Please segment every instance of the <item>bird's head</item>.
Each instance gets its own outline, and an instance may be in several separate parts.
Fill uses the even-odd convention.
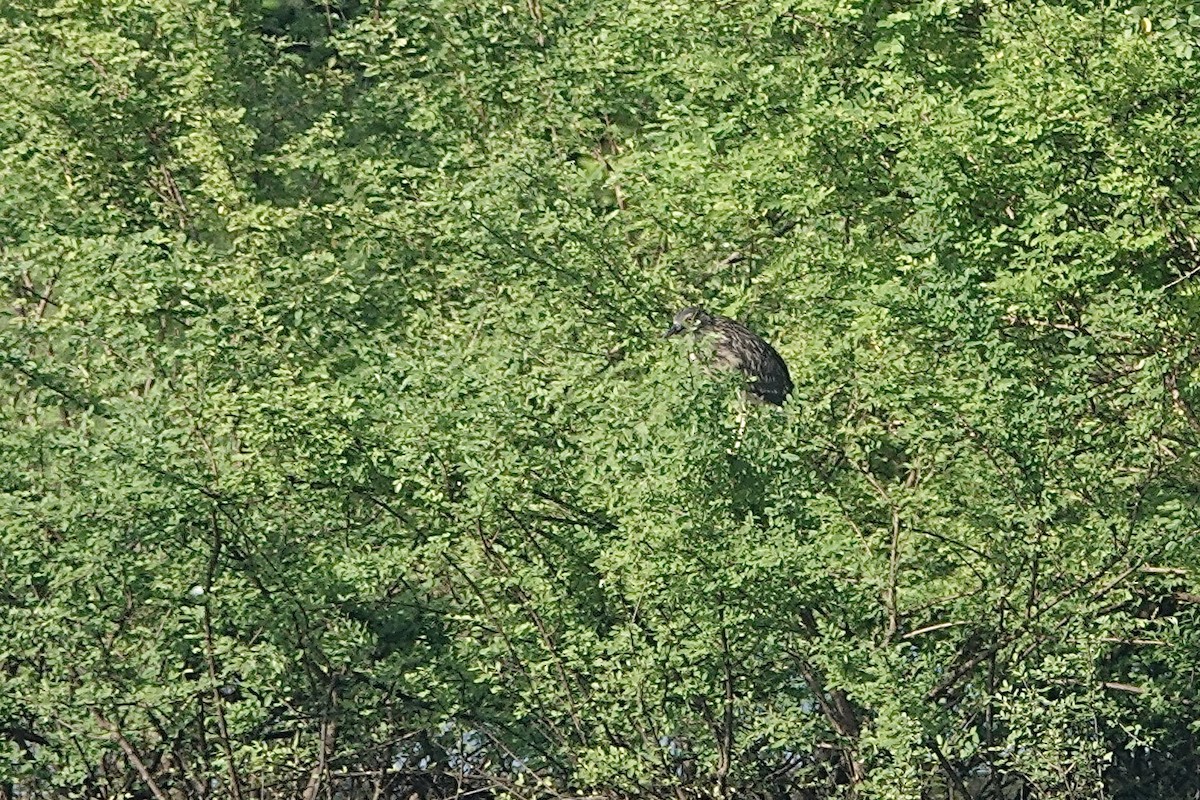
[[[686,307],[676,313],[669,328],[663,334],[663,339],[680,333],[687,332],[694,333],[707,324],[712,322],[713,317],[700,307]]]

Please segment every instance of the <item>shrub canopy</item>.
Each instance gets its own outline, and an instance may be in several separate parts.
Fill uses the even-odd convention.
[[[733,3],[624,0],[343,0],[6,0],[0,7],[0,450],[0,792],[5,798],[569,797],[1192,798],[1200,786],[1196,731],[1200,366],[1200,4],[1006,1],[749,0]],[[695,303],[748,322],[787,358],[797,388],[783,410],[739,407],[734,378],[694,368],[681,347],[656,338],[676,307]]]

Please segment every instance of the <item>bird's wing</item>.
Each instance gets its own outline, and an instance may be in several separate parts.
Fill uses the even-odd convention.
[[[736,321],[721,319],[721,337],[716,349],[717,361],[723,367],[740,370],[751,379],[750,392],[771,403],[781,405],[793,386],[786,363],[772,346],[752,331]]]

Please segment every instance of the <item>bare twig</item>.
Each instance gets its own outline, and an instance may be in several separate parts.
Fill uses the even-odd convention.
[[[1164,292],[1200,273],[1200,266],[1196,266],[1196,267],[1162,287]]]
[[[1200,349],[1195,349],[1190,353],[1182,367],[1174,367],[1163,376],[1164,385],[1171,397],[1174,406],[1185,418],[1194,430],[1200,431],[1200,417],[1183,396],[1178,385],[1180,369],[1190,369],[1195,367],[1200,358]]]
[[[1148,574],[1155,574],[1170,575],[1185,576],[1189,573],[1185,568],[1153,566],[1148,564],[1145,564],[1139,567],[1138,571]]]
[[[1109,681],[1099,684],[1104,688],[1140,695],[1145,694],[1148,690],[1144,688],[1124,683]]]
[[[951,627],[969,624],[967,621],[950,621],[929,625],[909,632],[902,635],[900,639],[912,639],[931,632],[944,629]]]

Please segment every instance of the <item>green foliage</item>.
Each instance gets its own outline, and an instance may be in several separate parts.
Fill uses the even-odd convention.
[[[11,0],[0,7],[0,267],[7,296],[0,326],[0,788],[3,798],[568,797],[1186,798],[1196,795],[1195,703],[1200,407],[1200,215],[1200,5],[828,0],[731,4],[345,1]],[[749,321],[788,359],[797,388],[785,409],[741,407],[735,379],[694,368],[683,349],[656,337],[676,307],[694,303]]]

